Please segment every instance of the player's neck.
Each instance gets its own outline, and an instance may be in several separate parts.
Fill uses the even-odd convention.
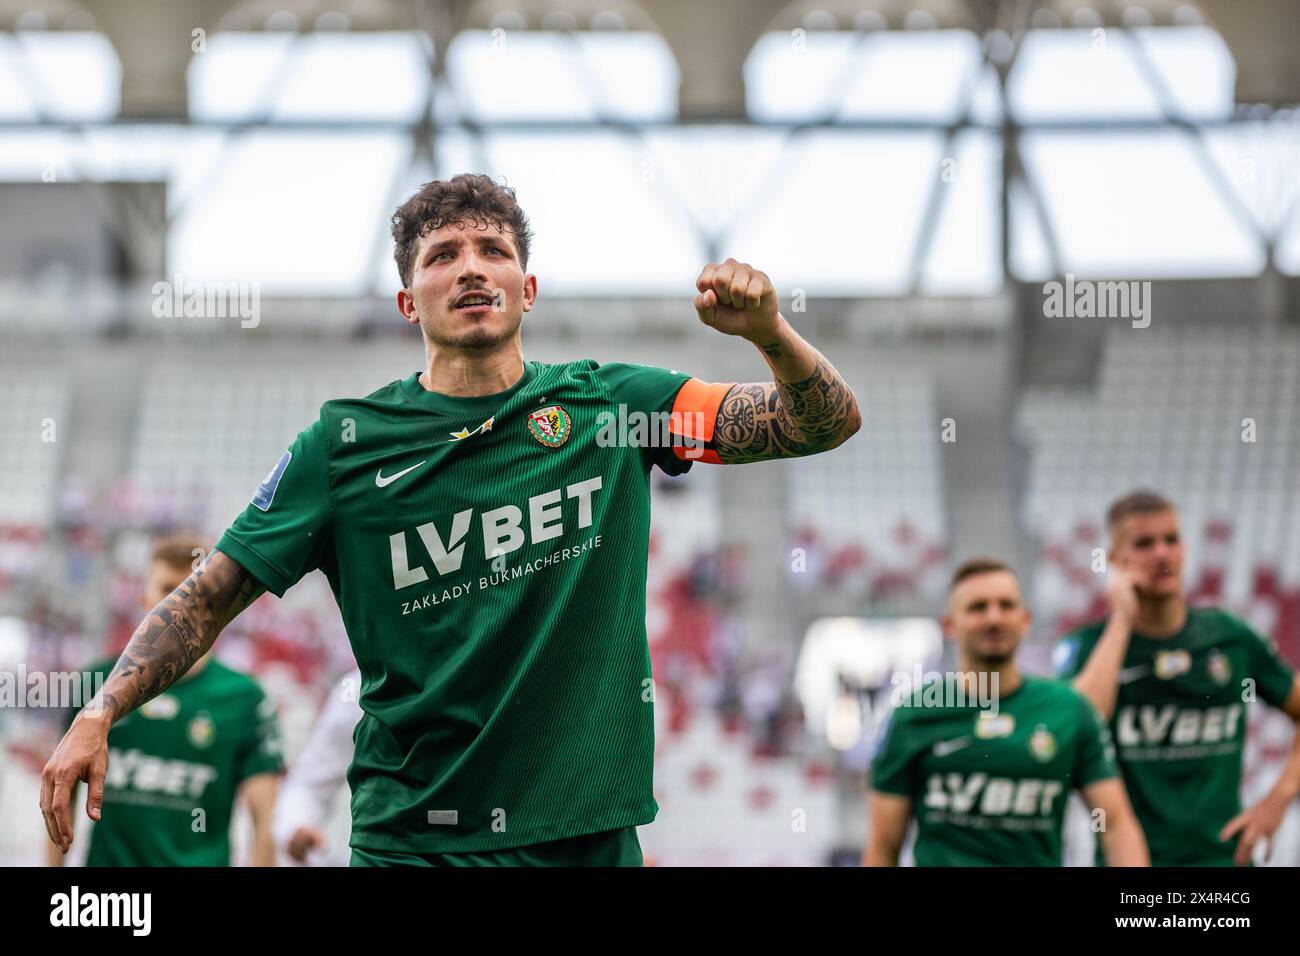
[[[1015,692],[1021,686],[1022,677],[1014,660],[996,664],[964,658],[959,663],[963,673],[979,675],[984,674],[988,676],[977,682],[988,688],[994,696],[1003,697]]]
[[[1188,610],[1186,602],[1181,595],[1157,598],[1139,597],[1137,618],[1133,629],[1145,636],[1161,638],[1174,636],[1182,630],[1186,623]]]
[[[418,380],[424,389],[444,395],[458,397],[470,397],[496,394],[508,390],[520,380],[524,373],[524,361],[517,337],[499,349],[491,351],[463,351],[440,348],[426,344],[426,368]]]

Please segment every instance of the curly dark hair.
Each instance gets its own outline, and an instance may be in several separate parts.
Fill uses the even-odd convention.
[[[394,257],[404,287],[410,288],[416,249],[421,238],[444,226],[458,224],[485,225],[492,222],[503,233],[508,226],[513,234],[522,268],[526,271],[532,235],[527,218],[516,201],[514,189],[494,181],[487,174],[461,173],[448,180],[437,180],[425,184],[399,207],[391,218],[392,234],[395,244]]]

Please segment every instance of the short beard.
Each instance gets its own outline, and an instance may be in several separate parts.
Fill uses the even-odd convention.
[[[507,328],[499,335],[494,335],[487,330],[485,326],[478,326],[462,331],[458,336],[451,338],[437,337],[421,322],[421,329],[427,345],[431,346],[441,351],[480,353],[492,352],[498,349],[504,344],[510,342],[518,332],[522,317],[520,321]]]
[[[1016,655],[1016,648],[1004,653],[984,654],[973,651],[969,653],[969,660],[977,671],[1000,667],[1013,661]]]

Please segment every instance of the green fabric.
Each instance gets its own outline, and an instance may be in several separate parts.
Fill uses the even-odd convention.
[[[1069,790],[1118,776],[1107,732],[1090,704],[1065,683],[1022,675],[1022,684],[1012,693],[999,698],[996,717],[981,716],[982,708],[972,700],[968,706],[940,706],[941,697],[923,690],[894,709],[872,766],[872,788],[911,799],[917,827],[914,855],[917,866],[1060,866],[1062,862],[1062,828]]]
[[[283,772],[281,742],[273,704],[254,679],[211,659],[197,675],[184,677],[162,694],[115,723],[108,735],[109,761],[101,820],[93,824],[86,866],[227,866],[230,860],[230,825],[239,785],[251,775]],[[103,661],[91,669],[106,678],[116,661]]]
[[[1170,638],[1152,638],[1133,633],[1120,673],[1117,699],[1111,727],[1126,788],[1147,840],[1153,865],[1231,866],[1237,838],[1220,843],[1218,833],[1241,809],[1240,794],[1247,723],[1247,698],[1255,697],[1277,707],[1285,701],[1295,680],[1293,671],[1278,655],[1275,647],[1230,613],[1212,608],[1192,608],[1182,631]],[[1073,678],[1082,669],[1105,628],[1103,621],[1066,636],[1054,651],[1058,674]]]
[[[651,462],[681,473],[690,467],[670,452],[598,443],[599,423],[610,414],[668,412],[687,374],[661,369],[580,361],[557,365],[529,362],[517,385],[492,397],[456,398],[425,391],[414,373],[361,399],[331,401],[292,445],[278,481],[273,473],[217,545],[279,595],[311,569],[320,567],[330,582],[363,677],[355,756],[350,771],[354,848],[427,853],[491,851],[651,822],[658,808],[652,795],[653,695],[645,622]]]

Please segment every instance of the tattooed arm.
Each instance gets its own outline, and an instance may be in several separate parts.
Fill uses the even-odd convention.
[[[40,806],[51,841],[66,854],[72,843],[71,797],[78,779],[88,782],[87,813],[90,819],[99,820],[108,761],[107,734],[113,723],[174,684],[212,645],[221,629],[266,590],[243,566],[219,551],[212,551],[199,568],[148,614],[135,632],[101,690],[78,715],[43,771]]]
[[[862,421],[854,394],[829,361],[798,335],[779,312],[776,291],[767,275],[730,258],[723,265],[708,264],[697,281],[696,309],[702,322],[722,332],[742,337],[758,346],[774,375],[774,383],[735,384],[726,394],[719,407],[713,435],[714,446],[722,463],[742,463],[810,455],[836,447],[858,431]]]

